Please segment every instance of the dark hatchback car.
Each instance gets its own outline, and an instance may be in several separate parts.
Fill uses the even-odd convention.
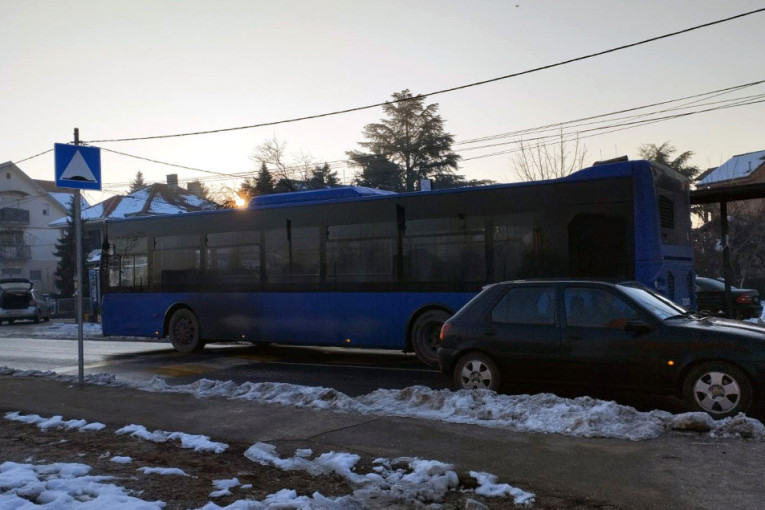
[[[441,370],[452,377],[456,388],[498,390],[503,379],[524,382],[541,381],[599,387],[618,387],[635,389],[648,393],[677,394],[694,410],[704,411],[715,417],[730,416],[747,410],[762,395],[765,379],[765,327],[733,320],[697,316],[638,283],[607,283],[598,281],[540,280],[504,282],[487,287],[443,325],[438,353]]]
[[[726,309],[725,294],[725,284],[717,279],[702,277],[695,277],[695,287],[697,298],[697,310],[714,315],[723,315]],[[754,289],[742,289],[731,286],[732,304],[732,317],[739,319],[759,318],[762,314],[763,309],[759,292]]]

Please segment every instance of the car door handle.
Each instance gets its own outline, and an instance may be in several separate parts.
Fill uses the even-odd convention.
[[[493,328],[492,328],[485,330],[485,335],[488,336],[496,336],[497,334],[497,330]]]
[[[571,340],[582,340],[583,338],[582,336],[578,335],[570,335],[569,338]]]

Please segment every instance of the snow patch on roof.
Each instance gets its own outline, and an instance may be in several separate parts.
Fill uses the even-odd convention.
[[[64,207],[68,209],[71,205],[73,197],[73,194],[64,192],[50,192],[49,196],[59,203]],[[90,205],[81,194],[81,207],[84,211],[84,209],[90,207]]]
[[[765,150],[734,156],[728,160],[722,165],[697,182],[697,185],[702,186],[709,185],[718,182],[744,178],[750,175],[761,166],[765,163]]]

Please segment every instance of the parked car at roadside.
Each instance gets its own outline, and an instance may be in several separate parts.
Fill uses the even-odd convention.
[[[762,398],[765,379],[765,327],[734,320],[696,315],[636,282],[610,283],[598,281],[562,280],[530,280],[505,282],[488,286],[443,325],[438,353],[441,370],[452,377],[455,388],[499,390],[503,381],[563,383],[586,387],[617,387],[635,389],[646,393],[675,394],[683,398],[689,408],[720,418],[746,411]]]
[[[717,279],[696,276],[695,284],[697,299],[697,309],[713,315],[724,315],[726,310],[724,282]],[[742,289],[731,286],[732,304],[732,317],[738,319],[758,318],[762,315],[763,309],[759,292],[754,289]]]
[[[42,320],[49,321],[51,315],[49,302],[33,289],[33,284],[30,280],[18,278],[0,279],[0,324],[5,321],[12,325],[16,320],[32,320],[37,323]]]

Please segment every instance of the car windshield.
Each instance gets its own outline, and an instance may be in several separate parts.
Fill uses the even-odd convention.
[[[663,320],[672,317],[688,315],[690,312],[684,308],[644,287],[635,285],[616,285],[619,289],[641,305],[645,309],[650,313],[658,318]]]

